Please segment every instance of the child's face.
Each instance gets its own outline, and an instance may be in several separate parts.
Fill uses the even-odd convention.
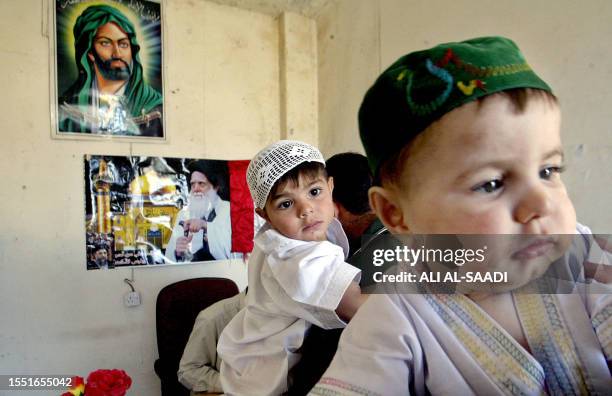
[[[327,180],[322,174],[314,178],[300,175],[299,180],[299,186],[289,181],[279,188],[275,195],[268,198],[264,211],[257,209],[258,213],[263,217],[280,233],[289,238],[306,241],[322,241],[327,239],[326,234],[328,227],[334,216],[334,207],[332,199],[333,183],[332,177]]]
[[[564,164],[560,136],[560,111],[558,106],[541,99],[531,99],[523,113],[515,113],[508,98],[496,94],[480,104],[473,102],[453,110],[431,126],[421,137],[402,175],[402,187],[398,198],[407,232],[425,234],[573,234],[575,229],[575,212],[559,173]]]
[[[433,234],[535,234],[574,234],[576,222],[575,211],[558,172],[563,164],[560,135],[560,111],[557,105],[540,98],[530,99],[523,113],[515,113],[508,98],[496,94],[480,104],[473,102],[455,109],[430,126],[415,142],[405,163],[400,183],[383,189],[391,199],[394,217],[386,216],[385,223],[394,233]],[[495,238],[497,247],[490,246],[487,255],[489,263],[488,270],[508,270],[510,288],[517,287],[542,274],[553,260],[567,249],[567,238],[552,237],[548,240],[537,239],[534,243],[524,238]],[[473,270],[472,266],[467,265],[462,269]],[[378,216],[385,218],[377,208]]]

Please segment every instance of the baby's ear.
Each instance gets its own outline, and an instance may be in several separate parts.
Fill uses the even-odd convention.
[[[405,221],[401,206],[399,204],[399,200],[397,195],[397,191],[377,186],[375,186],[370,188],[368,193],[370,205],[378,217],[389,231],[395,234],[405,234],[409,232],[409,229]]]
[[[327,182],[330,193],[332,193],[334,188],[334,180],[332,176],[328,177],[328,181]]]

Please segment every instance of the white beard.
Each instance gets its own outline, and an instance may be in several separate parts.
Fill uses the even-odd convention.
[[[189,208],[189,217],[193,219],[194,218],[202,219],[203,218],[207,218],[214,207],[218,196],[215,190],[209,190],[206,194],[196,193],[190,193]]]

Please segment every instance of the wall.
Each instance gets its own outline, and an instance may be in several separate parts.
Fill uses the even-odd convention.
[[[251,158],[261,147],[281,137],[280,107],[295,109],[301,103],[315,110],[292,120],[293,109],[283,121],[298,131],[294,136],[316,143],[316,67],[300,71],[297,83],[293,65],[286,62],[310,51],[312,59],[316,59],[313,22],[289,15],[284,23],[285,35],[279,34],[279,18],[199,0],[173,0],[165,3],[165,109],[168,143],[128,143],[111,141],[54,140],[50,137],[49,68],[49,45],[44,28],[48,3],[40,0],[0,1],[0,52],[3,58],[0,80],[3,91],[0,102],[4,115],[0,121],[3,142],[0,146],[0,166],[4,186],[0,190],[2,229],[0,236],[0,373],[78,374],[82,376],[97,368],[124,368],[134,380],[131,395],[159,394],[159,382],[153,371],[153,363],[157,356],[155,329],[155,299],[162,286],[183,279],[202,276],[231,277],[242,289],[246,284],[246,265],[240,260],[161,268],[138,268],[134,270],[135,286],[141,292],[143,305],[125,309],[121,298],[129,289],[122,279],[131,276],[131,269],[103,271],[85,271],[83,154],[143,155],[240,159]],[[286,71],[291,103],[281,103],[280,68]],[[311,31],[311,40],[302,46],[290,35]],[[280,52],[281,38],[292,46]],[[314,125],[306,135],[299,133]]]
[[[319,71],[319,135],[320,149],[326,158],[340,151],[354,151],[363,152],[358,135],[357,112],[364,94],[380,71],[379,8],[378,0],[339,0],[331,1],[321,8],[316,16],[317,26],[318,59]]]
[[[328,5],[318,16],[320,104],[319,124],[321,145],[326,156],[349,148],[363,152],[358,139],[356,112],[365,91],[373,82],[378,74],[403,54],[442,43],[486,35],[506,35],[517,42],[534,68],[555,90],[561,102],[564,120],[562,131],[568,168],[563,177],[576,207],[579,220],[597,232],[612,233],[612,165],[612,122],[609,117],[612,106],[612,53],[608,49],[612,36],[612,1],[594,0],[580,3],[569,0],[550,1],[508,0],[501,1],[483,0],[382,0],[370,1],[337,0]]]

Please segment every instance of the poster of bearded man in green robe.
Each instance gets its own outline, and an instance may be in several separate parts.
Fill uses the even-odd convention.
[[[74,136],[91,135],[164,138],[161,51],[161,11],[159,2],[140,0],[123,1],[119,0],[94,1],[88,0],[55,0],[55,10],[58,108],[57,115],[58,136],[65,135]]]

